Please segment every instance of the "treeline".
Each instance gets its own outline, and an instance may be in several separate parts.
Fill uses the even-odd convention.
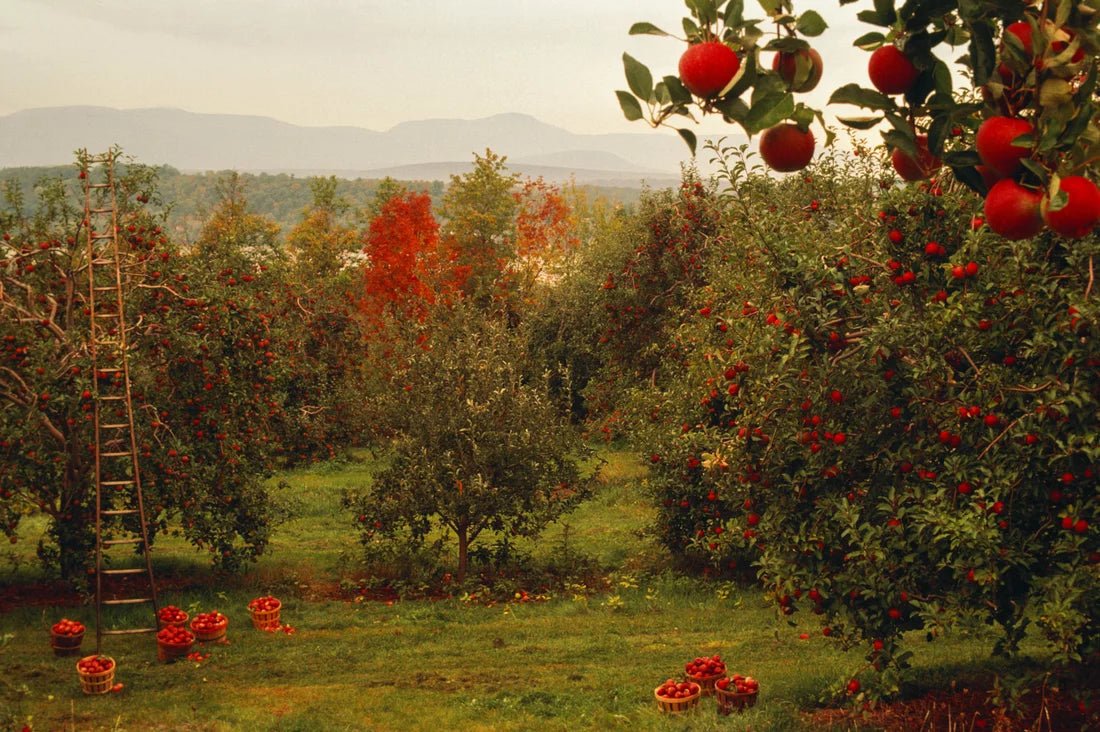
[[[200,235],[204,224],[223,197],[230,171],[212,171],[200,173],[183,173],[170,166],[159,166],[157,170],[159,199],[169,207],[165,228],[176,242],[194,242]],[[302,214],[312,203],[311,183],[316,177],[289,174],[235,173],[241,188],[246,192],[251,212],[276,222],[282,239],[300,222]],[[0,168],[0,188],[8,181],[17,181],[24,193],[25,215],[31,215],[38,199],[33,190],[43,179],[60,178],[76,186],[76,166],[43,166],[38,167]],[[336,184],[335,195],[342,204],[346,223],[360,226],[366,223],[368,206],[375,198],[382,179],[346,179],[332,177]],[[627,204],[636,203],[642,191],[632,189],[577,186],[592,197]],[[433,211],[438,211],[446,186],[445,181],[401,181],[408,190],[430,194]]]

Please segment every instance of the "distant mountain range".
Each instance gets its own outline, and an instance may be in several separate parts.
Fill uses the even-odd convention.
[[[510,170],[556,182],[573,179],[582,184],[638,187],[644,182],[654,187],[673,185],[679,178],[680,162],[690,159],[686,146],[676,135],[653,132],[620,134],[577,134],[522,114],[502,114],[475,120],[439,119],[405,122],[384,132],[352,127],[303,127],[260,116],[203,114],[164,108],[122,110],[102,107],[76,106],[24,110],[0,118],[0,167],[23,167],[72,163],[74,149],[104,150],[116,143],[142,163],[170,165],[183,171],[227,170],[366,178],[392,177],[407,180],[444,179],[468,169],[475,153],[482,154],[488,148],[507,157]]]

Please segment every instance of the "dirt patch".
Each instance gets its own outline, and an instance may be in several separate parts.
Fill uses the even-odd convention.
[[[82,595],[66,582],[59,580],[14,584],[7,584],[0,586],[0,612],[7,612],[17,608],[28,607],[74,606],[83,603]]]
[[[990,688],[933,691],[916,698],[884,703],[855,710],[826,709],[804,715],[808,723],[816,729],[831,730],[881,730],[885,732],[1031,732],[1065,732],[1089,729],[1100,729],[1100,713],[1079,701],[1066,691],[1049,688],[1030,692],[1022,698],[1019,711],[1009,714],[990,703]],[[1096,688],[1089,691],[1095,697]]]

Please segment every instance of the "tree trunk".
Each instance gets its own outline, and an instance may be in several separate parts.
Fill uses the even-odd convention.
[[[455,529],[458,541],[458,562],[457,581],[460,583],[464,581],[466,577],[468,565],[468,550],[469,540],[467,526],[461,526]]]

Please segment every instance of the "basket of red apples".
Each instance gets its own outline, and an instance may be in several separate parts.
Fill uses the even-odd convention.
[[[753,707],[757,701],[759,690],[759,684],[753,677],[736,674],[720,679],[715,683],[715,692],[718,704],[718,710],[720,714],[727,715],[734,711],[741,711],[746,707]]]
[[[228,620],[225,615],[217,611],[205,613],[200,613],[190,622],[190,628],[199,642],[225,642]]]
[[[708,696],[714,694],[715,683],[726,674],[726,666],[719,655],[714,655],[710,657],[698,657],[685,665],[685,672],[689,680],[699,683],[703,694]]]
[[[157,632],[158,660],[168,662],[187,655],[191,651],[195,638],[195,634],[185,628],[177,626],[168,626]]]
[[[689,681],[678,682],[673,679],[668,679],[660,686],[655,689],[655,697],[660,710],[666,712],[684,712],[697,706],[702,694],[702,690],[699,684]]]
[[[188,613],[173,605],[168,605],[158,610],[158,622],[160,629],[171,627],[185,628],[189,617]]]
[[[115,662],[111,657],[98,655],[85,657],[78,661],[76,666],[80,679],[82,689],[85,694],[104,694],[110,692],[113,685],[115,669]]]
[[[254,628],[261,630],[277,630],[280,624],[281,601],[272,596],[266,596],[253,599],[248,606]]]
[[[51,645],[56,655],[61,656],[74,655],[79,653],[86,627],[80,622],[63,618],[51,627]]]

